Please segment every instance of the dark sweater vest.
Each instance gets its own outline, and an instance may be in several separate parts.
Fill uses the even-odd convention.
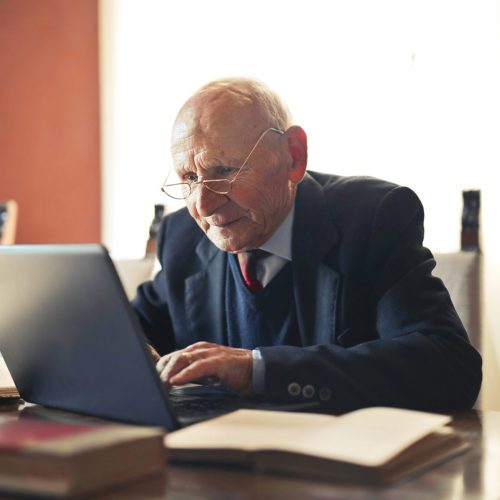
[[[300,345],[300,340],[296,318],[293,288],[292,266],[289,261],[261,292],[255,293],[249,290],[244,283],[236,256],[234,254],[228,256],[227,262],[225,294],[225,311],[228,346],[250,349],[258,347],[277,345]]]

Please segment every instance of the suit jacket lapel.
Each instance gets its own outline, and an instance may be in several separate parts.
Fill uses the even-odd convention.
[[[196,254],[201,263],[201,270],[188,277],[185,282],[185,303],[186,321],[188,328],[186,343],[190,344],[202,339],[220,344],[225,343],[224,312],[223,295],[227,254],[218,249],[204,236],[196,247]]]
[[[331,219],[321,186],[310,176],[306,175],[298,189],[296,203],[292,242],[292,250],[294,281],[294,292],[300,336],[303,345],[332,342],[335,329],[335,309],[338,274],[333,269],[322,262],[338,240],[338,233]]]

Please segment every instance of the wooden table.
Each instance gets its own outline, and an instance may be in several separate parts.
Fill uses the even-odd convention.
[[[152,499],[163,498],[184,500],[193,499],[281,499],[402,499],[447,499],[451,500],[470,499],[500,499],[500,412],[469,411],[454,414],[453,427],[473,446],[468,452],[429,470],[415,477],[387,487],[369,487],[336,482],[311,480],[274,475],[262,475],[242,468],[166,465],[166,476],[153,478],[100,496],[101,499],[125,499],[129,498]],[[15,417],[25,406],[21,404],[9,407],[0,406],[1,413]]]

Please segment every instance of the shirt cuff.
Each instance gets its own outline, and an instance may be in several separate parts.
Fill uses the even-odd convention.
[[[253,363],[252,382],[252,388],[254,393],[258,395],[264,393],[265,387],[265,363],[261,353],[259,349],[253,349],[252,352]]]

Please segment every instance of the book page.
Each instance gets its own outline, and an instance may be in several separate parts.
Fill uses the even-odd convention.
[[[169,447],[190,448],[194,449],[205,448],[257,450],[262,449],[280,449],[290,441],[294,442],[298,435],[302,434],[313,426],[317,428],[329,425],[336,417],[328,415],[275,411],[253,410],[239,410],[220,417],[205,421],[171,433],[166,436],[166,442]]]
[[[293,450],[285,446],[287,450],[369,466],[376,466],[381,465],[388,461],[417,441],[447,424],[451,420],[450,416],[415,411],[395,408],[385,408],[375,407],[355,411],[337,418],[333,424],[321,429],[312,429],[302,438],[294,443]]]
[[[0,352],[0,392],[5,391],[16,391],[16,388],[14,382],[10,373]]]
[[[240,410],[218,418],[200,423],[167,435],[166,440],[167,447],[187,449],[239,449],[248,451],[267,450],[279,450],[312,455],[324,458],[371,466],[381,465],[395,456],[416,441],[446,424],[451,418],[447,416],[401,409],[377,407],[363,409],[338,417],[328,415],[254,410]]]

